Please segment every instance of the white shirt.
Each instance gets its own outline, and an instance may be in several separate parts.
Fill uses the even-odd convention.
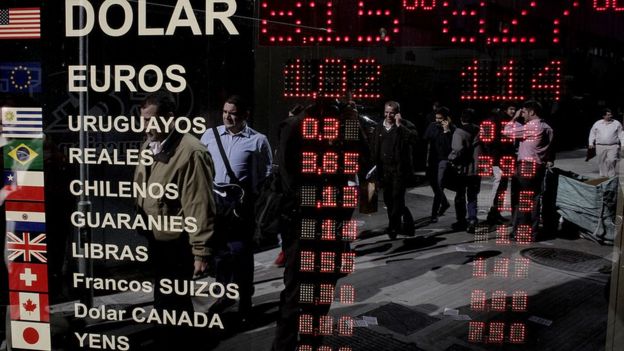
[[[591,129],[589,136],[589,145],[615,145],[617,144],[624,145],[622,138],[622,126],[620,122],[613,119],[608,122],[602,119],[596,122],[595,122]]]

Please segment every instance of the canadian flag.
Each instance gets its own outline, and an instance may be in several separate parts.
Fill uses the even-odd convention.
[[[38,350],[48,351],[51,350],[50,324],[46,323],[27,322],[19,321],[11,321],[11,341],[13,348],[19,349]]]
[[[43,294],[24,292],[10,292],[10,299],[11,305],[10,309],[11,313],[11,320],[49,321],[49,313],[48,294]]]

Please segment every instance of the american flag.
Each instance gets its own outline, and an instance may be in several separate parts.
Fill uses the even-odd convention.
[[[9,9],[0,9],[0,39],[35,39],[40,38],[40,8],[11,8]]]
[[[13,261],[23,256],[23,262],[30,262],[34,260],[43,263],[47,263],[46,252],[46,242],[45,244],[46,234],[42,233],[36,235],[32,240],[30,232],[17,233],[7,232],[7,237],[6,248],[8,252],[8,260]]]

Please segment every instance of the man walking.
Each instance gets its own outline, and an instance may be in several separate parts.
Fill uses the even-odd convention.
[[[213,157],[215,166],[215,175],[214,180],[216,184],[236,184],[242,187],[245,192],[241,214],[241,219],[235,223],[218,223],[217,230],[224,239],[224,243],[218,250],[215,257],[215,268],[218,281],[222,283],[235,283],[239,285],[240,299],[238,308],[239,316],[243,321],[248,317],[252,305],[254,264],[252,246],[254,226],[253,211],[254,201],[264,181],[271,172],[272,162],[271,148],[266,136],[249,127],[247,123],[250,113],[250,108],[240,96],[232,96],[225,101],[222,112],[223,125],[208,130],[203,134],[201,141]],[[226,308],[233,302],[229,299],[221,299],[213,306],[213,310],[217,312]]]
[[[384,106],[384,121],[376,127],[371,139],[371,150],[373,162],[376,168],[376,175],[383,189],[383,198],[386,206],[389,223],[388,234],[391,239],[395,239],[399,233],[411,235],[414,229],[413,219],[409,210],[405,205],[405,195],[408,179],[413,173],[412,165],[411,148],[417,138],[417,132],[412,128],[407,128],[407,123],[401,116],[399,102],[389,101]]]
[[[448,162],[448,156],[451,151],[451,145],[453,133],[455,129],[451,121],[449,108],[443,107],[439,107],[435,114],[435,121],[430,124],[425,132],[424,138],[428,143],[428,147],[427,168],[426,172],[429,182],[434,194],[434,198],[431,213],[431,223],[436,223],[438,220],[438,216],[442,216],[450,206],[449,202],[441,185],[441,180]]]
[[[154,130],[149,131],[147,140],[141,148],[152,150],[154,162],[150,165],[140,165],[135,169],[134,180],[137,184],[146,183],[148,188],[153,184],[172,184],[177,190],[178,196],[155,198],[149,197],[140,197],[136,199],[137,210],[141,216],[154,218],[168,216],[182,217],[184,223],[195,222],[194,228],[186,225],[183,230],[167,229],[154,229],[143,233],[149,241],[149,260],[153,267],[157,282],[164,278],[183,281],[202,275],[206,271],[215,249],[214,219],[216,210],[212,194],[213,163],[205,148],[194,136],[173,131],[165,132],[162,124],[158,131]],[[141,116],[145,119],[174,116],[175,101],[169,93],[160,91],[149,95],[145,100],[141,108]],[[154,308],[158,310],[172,310],[192,312],[193,307],[190,295],[163,294],[159,289],[154,289]],[[177,339],[184,330],[174,326],[160,326],[157,335],[157,345],[167,350],[176,347]]]
[[[543,184],[546,168],[552,166],[554,160],[553,139],[553,130],[546,122],[541,119],[542,106],[539,102],[530,100],[525,102],[522,107],[504,128],[503,134],[509,137],[520,141],[518,152],[518,163],[514,177],[514,181],[517,185],[519,202],[515,209],[513,224],[514,226],[513,232],[518,240],[534,241],[537,234],[540,216],[540,199],[543,189]],[[526,123],[522,125],[518,120],[522,117]]]
[[[619,160],[620,147],[623,143],[622,126],[620,122],[613,119],[613,115],[611,110],[607,108],[602,111],[602,119],[594,123],[589,134],[589,149],[595,148],[598,162],[600,177],[614,177],[616,174],[617,164]]]

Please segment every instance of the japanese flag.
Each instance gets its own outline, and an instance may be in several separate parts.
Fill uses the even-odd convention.
[[[19,321],[11,321],[11,341],[13,348],[33,350],[42,350],[47,351],[51,349],[50,324],[46,323],[27,322]]]
[[[48,294],[43,294],[24,292],[10,292],[11,309],[10,307],[12,321],[13,320],[46,321],[49,321],[49,315]]]

